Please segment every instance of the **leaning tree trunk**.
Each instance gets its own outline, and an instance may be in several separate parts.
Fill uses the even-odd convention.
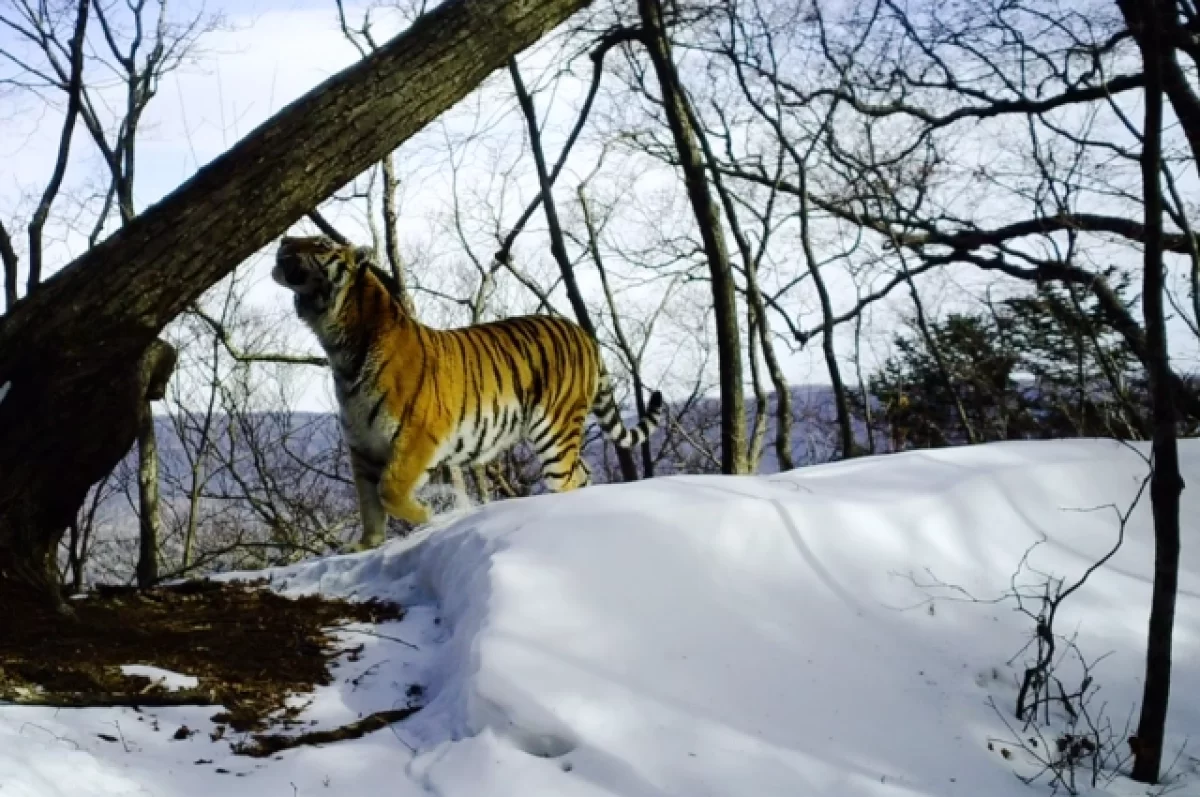
[[[57,541],[93,483],[109,472],[134,442],[143,388],[139,379],[140,360],[161,329],[206,290],[328,196],[389,153],[473,89],[507,60],[585,4],[589,0],[447,0],[369,57],[339,73],[281,111],[159,203],[61,271],[0,320],[0,393],[0,469],[0,586],[32,588],[49,594],[54,584],[53,552]]]

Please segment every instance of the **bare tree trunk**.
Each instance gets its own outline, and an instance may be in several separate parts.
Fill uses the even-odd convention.
[[[1131,20],[1131,28],[1142,52],[1145,75],[1145,117],[1141,163],[1145,220],[1144,269],[1142,298],[1153,425],[1151,493],[1155,540],[1155,567],[1147,643],[1146,668],[1142,703],[1134,749],[1133,780],[1153,784],[1159,781],[1170,692],[1174,616],[1176,605],[1180,548],[1180,496],[1183,486],[1178,459],[1175,404],[1173,399],[1163,301],[1164,285],[1161,173],[1161,139],[1165,49],[1170,50],[1171,43],[1162,39],[1162,15],[1175,15],[1175,2],[1145,0],[1139,26]]]
[[[690,121],[689,102],[673,61],[672,47],[665,28],[660,0],[638,0],[639,15],[644,28],[643,42],[649,54],[661,90],[663,103],[709,267],[717,338],[721,408],[721,466],[723,474],[745,473],[747,445],[741,352],[737,313],[736,290],[718,210],[713,201],[695,131]]]
[[[173,370],[176,354],[165,342],[158,340],[157,345],[171,349],[171,363],[164,374],[151,372],[141,375],[142,383],[147,386],[147,395],[139,406],[137,439],[138,469],[137,476],[139,512],[139,556],[135,571],[138,589],[150,589],[158,580],[158,550],[161,538],[161,516],[158,449],[152,402],[160,400],[165,396],[167,380]],[[119,199],[118,208],[123,227],[135,218],[132,192],[137,120],[132,112],[123,126],[118,142],[123,153],[123,159],[116,164],[111,176],[113,188]],[[152,369],[163,365],[162,361],[149,360],[143,365]]]
[[[791,389],[776,355],[770,335],[770,328],[766,320],[766,308],[761,311],[758,329],[760,345],[775,392],[776,400],[776,424],[774,444],[778,466],[780,472],[792,470],[795,466],[792,450],[793,406]]]
[[[754,416],[751,426],[746,457],[746,472],[755,473],[759,470],[766,437],[766,428],[768,413],[768,397],[762,381],[755,343],[759,337],[760,316],[757,307],[747,302],[747,335],[749,344],[747,352],[747,359],[750,371],[752,391],[754,396]]]
[[[205,469],[202,454],[193,465],[191,472],[192,484],[189,495],[189,505],[181,561],[181,569],[185,571],[189,569],[192,564],[199,522],[200,504],[200,497],[202,481],[205,477]]]
[[[72,595],[82,592],[83,572],[82,543],[83,534],[77,519],[73,519],[68,528],[69,534],[67,572],[69,576],[69,590]]]
[[[150,589],[158,580],[158,550],[161,537],[161,520],[158,452],[152,402],[164,397],[168,380],[175,362],[175,351],[160,340],[156,344],[171,350],[169,366],[165,360],[152,358],[144,361],[143,366],[153,370],[140,375],[141,383],[146,386],[147,394],[139,406],[137,440],[138,468],[137,472],[139,535],[139,556],[135,571],[138,589]],[[108,196],[116,196],[122,228],[136,217],[133,194],[137,134],[141,111],[150,97],[141,97],[143,81],[155,79],[154,66],[148,62],[145,73],[139,73],[135,58],[125,60],[127,99],[126,115],[117,134],[114,146],[117,155],[108,159],[111,183]],[[108,153],[104,131],[95,126],[91,132],[101,150]],[[107,25],[103,10],[98,9],[101,25]],[[165,373],[157,373],[153,369],[167,367]],[[81,0],[81,14],[87,1]]]
[[[540,193],[550,239],[551,252],[559,267],[565,289],[578,323],[593,339],[597,338],[596,330],[578,284],[573,265],[566,251],[565,242],[552,191],[552,185],[546,161],[533,100],[525,86],[515,58],[509,58],[508,68],[525,121],[531,149],[539,182]],[[627,482],[639,480],[633,451],[616,446],[616,453],[623,480]]]
[[[396,194],[398,183],[395,173],[393,154],[389,152],[380,163],[383,178],[382,195],[382,211],[384,226],[384,234],[385,254],[395,285],[398,300],[411,317],[416,317],[415,307],[408,289],[402,261],[400,255],[396,228],[398,220],[396,205]]]
[[[18,301],[18,258],[13,245],[11,237],[4,225],[0,222],[0,262],[3,266],[4,272],[4,284],[5,306],[6,312],[11,311]]]
[[[810,230],[811,210],[807,179],[807,163],[797,160],[799,172],[799,215],[801,242],[808,268],[817,292],[822,311],[822,349],[834,395],[842,458],[847,459],[855,456],[855,445],[849,396],[836,355],[834,336],[834,314],[831,297],[817,261]]]
[[[139,408],[138,429],[138,453],[139,457],[138,478],[140,537],[139,535],[139,558],[136,570],[138,587],[145,590],[154,585],[158,578],[157,558],[161,527],[159,496],[159,476],[157,442],[151,403],[165,397],[167,383],[177,362],[177,354],[173,347],[160,340],[155,340],[143,361],[139,380],[144,389],[144,396]]]
[[[55,275],[0,319],[0,386],[10,385],[0,408],[0,582],[52,595],[57,576],[53,555],[58,540],[93,484],[109,472],[135,441],[139,405],[147,395],[139,379],[141,359],[163,327],[238,264],[359,173],[375,163],[476,87],[489,74],[583,5],[587,0],[446,0],[374,54],[333,77],[281,111],[159,203]]]
[[[876,454],[876,445],[873,424],[874,420],[873,415],[872,398],[862,371],[861,342],[863,313],[859,312],[855,318],[854,349],[854,364],[858,388],[863,402],[864,422],[867,441],[867,449],[869,454]]]
[[[156,433],[151,402],[147,399],[141,403],[137,447],[139,462],[138,472],[139,502],[139,556],[136,568],[137,585],[141,589],[150,589],[158,579],[158,566],[157,557],[161,528],[161,521],[159,501],[158,460]]]
[[[1155,60],[1160,90],[1166,93],[1191,148],[1194,161],[1200,166],[1200,101],[1178,60],[1176,49],[1178,43],[1191,41],[1194,35],[1191,30],[1181,28],[1177,0],[1116,0],[1145,60]],[[1152,49],[1147,46],[1150,37],[1154,37],[1155,43]]]
[[[776,421],[775,448],[780,472],[790,470],[794,467],[791,449],[792,412],[791,393],[771,343],[771,332],[767,302],[762,294],[758,278],[759,261],[765,252],[770,233],[769,217],[774,204],[774,188],[764,219],[759,251],[756,255],[739,219],[732,195],[725,183],[719,164],[707,136],[695,116],[689,116],[709,170],[710,178],[725,213],[742,262],[747,308],[747,351],[755,397],[756,411],[747,457],[747,470],[757,472],[760,462],[765,432],[767,401],[762,387],[755,350],[756,345],[762,353],[776,396]]]

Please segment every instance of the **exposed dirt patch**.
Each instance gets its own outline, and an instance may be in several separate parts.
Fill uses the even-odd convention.
[[[375,602],[355,603],[315,596],[290,599],[254,584],[197,581],[141,592],[128,588],[103,588],[84,599],[70,602],[74,617],[61,615],[51,606],[9,603],[0,609],[0,700],[37,705],[85,706],[213,704],[226,709],[212,719],[238,731],[262,730],[275,723],[287,724],[296,710],[285,709],[285,698],[330,683],[329,661],[338,654],[329,630],[346,621],[373,622],[401,619],[405,612],[397,605]],[[125,676],[119,666],[129,664],[150,665],[199,678],[195,688],[167,692],[145,676]]]

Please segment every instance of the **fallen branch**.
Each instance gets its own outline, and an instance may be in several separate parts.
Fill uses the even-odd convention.
[[[405,719],[420,710],[420,705],[375,712],[354,722],[329,730],[314,731],[296,735],[276,734],[256,734],[252,742],[236,745],[232,748],[235,753],[252,757],[264,758],[281,751],[307,745],[318,745],[359,738]]]
[[[191,689],[165,693],[71,693],[51,692],[14,695],[0,695],[0,705],[58,708],[145,707],[206,706],[217,706],[222,703],[211,691],[204,689]]]
[[[342,632],[360,634],[374,637],[400,644],[414,650],[421,650],[417,645],[397,637],[391,636],[368,630],[345,627],[337,627],[335,630]]]

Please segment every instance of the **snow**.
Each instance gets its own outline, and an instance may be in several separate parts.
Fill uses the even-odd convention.
[[[1146,450],[1104,440],[1001,444],[862,459],[763,477],[681,476],[504,502],[439,518],[420,535],[367,553],[311,561],[269,573],[276,590],[399,600],[411,609],[404,621],[340,629],[345,645],[365,645],[360,660],[342,659],[334,683],[305,698],[304,719],[325,728],[404,703],[410,684],[423,686],[426,708],[403,722],[358,740],[288,751],[266,761],[232,755],[228,740],[210,741],[212,708],[54,710],[0,708],[0,797],[78,795],[439,795],[446,797],[703,797],[710,795],[885,797],[940,795],[999,797],[1025,792],[1016,775],[1037,771],[1011,743],[1012,705],[1033,622],[999,597],[1027,554],[1023,583],[1039,584],[1035,570],[1075,579],[1115,543],[1119,522],[1147,475]],[[1118,740],[1140,697],[1153,553],[1148,493],[1130,516],[1121,550],[1063,605],[1056,628],[1075,637],[1102,691],[1092,706],[1113,720]],[[1181,745],[1200,732],[1200,560],[1196,544],[1197,490],[1184,492],[1184,536],[1167,753],[1176,794],[1200,794],[1197,761]],[[1200,482],[1200,441],[1185,441],[1180,450],[1187,483]],[[1147,790],[1120,777],[1094,794],[1143,795]],[[178,742],[170,737],[181,724],[198,732]],[[1051,792],[1043,779],[1031,793]]]
[[[198,681],[196,677],[181,674],[153,666],[133,664],[135,665],[122,665],[120,668],[123,674],[129,676],[139,676],[147,678],[154,684],[160,686],[168,691],[198,687]]]

